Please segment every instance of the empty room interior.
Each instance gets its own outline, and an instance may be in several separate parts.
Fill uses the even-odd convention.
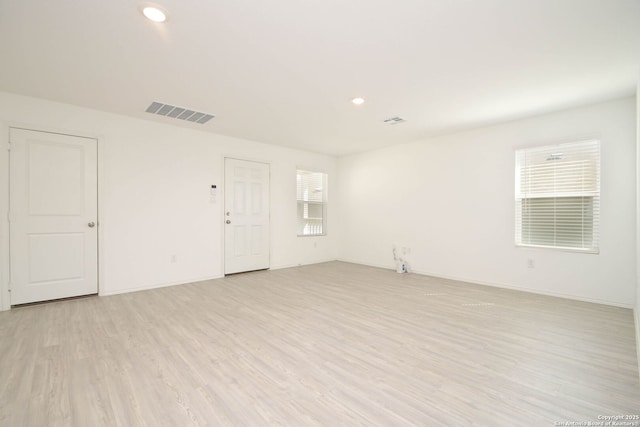
[[[276,1],[86,1],[0,0],[0,426],[483,426],[640,425],[640,0],[524,0]]]

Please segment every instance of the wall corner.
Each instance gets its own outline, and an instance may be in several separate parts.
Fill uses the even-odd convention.
[[[9,206],[9,129],[6,123],[0,121],[0,172],[0,202],[0,311],[10,310],[9,278],[9,224],[8,220]]]
[[[635,301],[634,314],[636,345],[636,354],[638,359],[639,381],[640,383],[640,74],[639,72],[636,91],[636,297]]]

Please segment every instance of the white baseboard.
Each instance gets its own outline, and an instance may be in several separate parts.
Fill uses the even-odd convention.
[[[353,259],[343,258],[339,258],[335,260],[337,261],[349,263],[350,263],[379,268],[390,270],[395,270],[395,266],[391,264],[387,265],[371,263]]]
[[[562,298],[579,301],[606,305],[630,309],[634,309],[633,305],[612,301],[588,298],[576,295],[552,292],[545,291],[501,283],[482,281],[466,277],[446,275],[432,272],[427,272],[415,270],[410,270],[410,273],[445,279],[458,281],[485,286],[514,290],[536,294]],[[395,267],[387,265],[377,265],[369,263],[364,263],[359,261],[346,259],[338,259],[338,261],[347,262],[381,268],[395,270]]]
[[[155,284],[144,285],[139,287],[128,288],[115,291],[111,291],[99,292],[99,296],[108,296],[154,289],[172,286],[180,285],[202,281],[224,278],[224,274],[214,276],[202,277],[170,282],[166,282]],[[320,260],[303,264],[282,265],[270,266],[269,269],[274,270],[315,264],[333,261],[336,259],[328,259],[326,260]]]
[[[225,276],[218,275],[216,276],[199,277],[197,278],[189,279],[171,282],[166,282],[155,284],[145,285],[138,287],[122,289],[114,291],[99,292],[99,296],[108,296],[121,294],[148,290],[172,286],[182,285],[192,283],[210,280],[219,279]]]
[[[268,269],[272,270],[276,270],[288,268],[298,267],[307,265],[311,265],[325,263],[335,261],[337,260],[332,258],[332,259],[317,260],[315,261],[303,263],[289,264],[284,264],[272,266]]]

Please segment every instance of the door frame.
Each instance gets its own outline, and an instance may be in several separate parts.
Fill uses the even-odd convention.
[[[104,247],[105,240],[104,236],[103,205],[101,186],[104,175],[103,158],[105,137],[84,131],[55,128],[50,126],[43,126],[35,124],[0,120],[0,167],[4,172],[0,174],[0,311],[11,310],[10,276],[9,214],[10,165],[9,144],[10,129],[14,128],[65,135],[95,139],[97,143],[97,222],[98,226],[97,237],[97,249],[98,253],[97,262],[98,273],[97,277],[98,295],[103,294],[104,276],[103,270],[105,252]]]
[[[220,247],[221,251],[220,264],[220,268],[222,278],[226,275],[225,269],[226,265],[226,229],[224,221],[226,220],[225,212],[226,194],[226,159],[229,159],[252,162],[261,163],[269,165],[269,198],[268,202],[269,210],[269,269],[271,268],[272,248],[272,237],[271,204],[272,194],[271,196],[272,182],[272,161],[258,158],[253,158],[226,153],[222,153],[221,158],[221,177],[222,187],[218,197],[220,201],[220,225],[221,235]]]

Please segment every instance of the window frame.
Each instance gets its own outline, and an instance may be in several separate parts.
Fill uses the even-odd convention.
[[[519,248],[540,249],[580,253],[599,254],[600,250],[601,196],[601,173],[602,153],[600,140],[590,139],[556,144],[550,144],[518,148],[515,151],[515,180],[514,184],[515,194],[515,222],[515,246]],[[569,224],[559,228],[555,208],[555,200],[560,200],[561,204],[572,198],[583,199],[570,209],[590,210],[591,221],[587,232],[591,237],[591,244],[581,246],[566,246],[560,245],[554,236],[555,244],[541,244],[525,242],[524,233],[525,216],[523,202],[535,199],[540,200],[543,205],[545,200],[553,200],[554,212],[552,225],[547,230],[553,230],[555,237],[558,230],[565,230],[568,234],[572,231],[568,228]],[[529,178],[529,193],[523,191],[522,180],[523,168],[532,166],[523,166],[522,155],[549,155],[545,160],[556,160],[553,153],[560,153],[570,150],[570,154],[585,157],[585,164],[594,168],[594,190],[588,190],[589,185],[582,183],[582,189],[568,192],[566,188],[562,191],[556,191],[556,170],[566,173],[570,166],[563,168],[554,168],[554,191],[545,193],[537,193],[530,188],[536,185],[549,184],[543,180],[533,181]],[[537,217],[539,221],[547,219],[541,214]],[[584,225],[580,237],[585,238],[585,230]],[[537,161],[533,166],[541,166],[543,162]],[[525,215],[533,215],[530,209]],[[578,179],[575,172],[572,179]],[[559,175],[564,178],[568,175]],[[528,225],[532,227],[530,220]]]
[[[296,233],[297,237],[321,237],[327,235],[327,200],[328,174],[321,170],[314,170],[314,168],[296,167]],[[301,172],[305,174],[320,174],[322,177],[322,201],[306,200],[299,198],[298,184],[298,180],[301,175]],[[309,205],[321,206],[322,215],[321,220],[321,232],[304,234],[304,228],[303,230],[303,234],[300,234],[301,224],[301,219],[314,219],[301,217],[297,214],[301,204],[307,205],[307,211]]]

